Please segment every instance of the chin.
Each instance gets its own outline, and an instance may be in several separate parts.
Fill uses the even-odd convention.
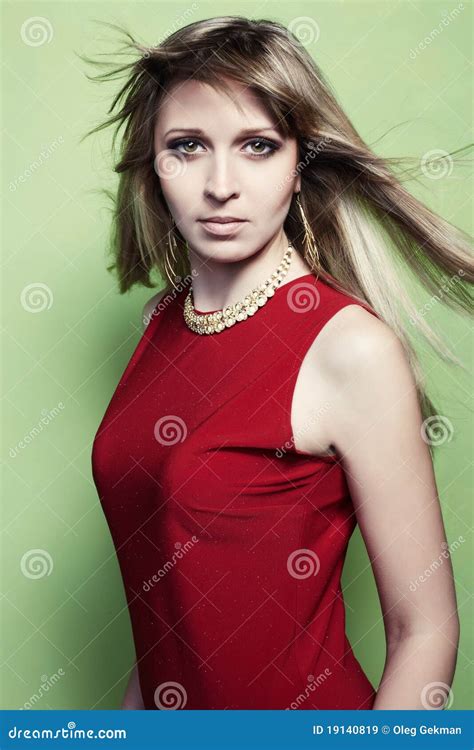
[[[234,245],[230,245],[231,240],[228,240],[225,247],[218,247],[210,253],[208,249],[202,251],[197,245],[194,246],[195,250],[193,251],[203,260],[209,260],[215,263],[220,263],[225,264],[238,262],[250,258],[257,253],[254,252],[256,251],[250,252],[244,248],[238,248],[236,241]],[[224,245],[224,240],[220,242]]]

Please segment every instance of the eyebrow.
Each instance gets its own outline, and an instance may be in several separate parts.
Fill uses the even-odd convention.
[[[163,136],[166,137],[173,132],[184,132],[191,133],[197,135],[205,135],[204,131],[198,128],[184,127],[180,128],[173,128],[167,131]],[[273,131],[278,132],[276,128],[271,126],[269,127],[260,127],[256,127],[248,128],[240,131],[237,137],[248,135],[255,132],[269,131]]]

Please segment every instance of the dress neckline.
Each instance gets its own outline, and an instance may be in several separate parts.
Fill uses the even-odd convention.
[[[274,298],[282,288],[289,286],[293,283],[299,282],[311,276],[311,277],[315,278],[314,272],[309,272],[300,276],[288,281],[286,281],[280,285],[276,288],[274,294],[270,299],[270,300]],[[194,307],[194,312],[199,315],[204,315],[219,311],[223,308],[221,308],[215,310],[207,311],[202,311]]]

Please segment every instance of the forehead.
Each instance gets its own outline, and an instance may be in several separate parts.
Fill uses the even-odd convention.
[[[229,91],[221,91],[210,84],[195,80],[189,80],[175,84],[168,92],[160,105],[156,121],[156,131],[162,135],[170,128],[193,127],[218,134],[225,125],[227,132],[238,131],[243,128],[252,127],[262,128],[276,125],[257,94],[245,85],[233,81],[228,83]]]

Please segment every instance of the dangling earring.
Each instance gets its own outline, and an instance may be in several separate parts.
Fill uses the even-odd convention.
[[[320,264],[319,254],[311,227],[306,217],[300,200],[299,193],[296,193],[296,200],[301,216],[304,228],[304,232],[305,258],[314,270],[319,274]]]
[[[167,278],[172,286],[175,287],[176,285],[177,268],[178,260],[176,256],[177,248],[177,244],[172,225],[167,235],[168,241],[168,246],[164,258],[164,268]],[[170,214],[171,223],[173,220]]]

